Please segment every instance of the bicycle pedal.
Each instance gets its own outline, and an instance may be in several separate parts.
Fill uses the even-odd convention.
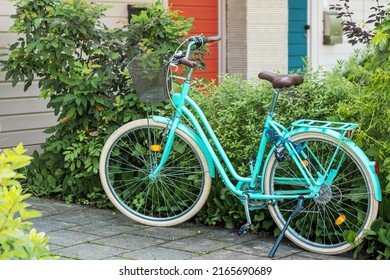
[[[252,228],[252,224],[248,223],[245,223],[247,224],[242,225],[238,231],[238,235],[240,236],[248,233]]]

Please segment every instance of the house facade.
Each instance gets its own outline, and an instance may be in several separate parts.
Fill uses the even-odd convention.
[[[322,67],[328,70],[341,59],[345,59],[354,52],[344,36],[341,43],[338,39],[330,44],[325,42],[324,35],[332,28],[337,28],[337,21],[333,18],[329,21],[327,12],[330,4],[338,3],[338,0],[201,0],[194,1],[187,0],[162,0],[165,6],[180,10],[187,17],[195,17],[193,34],[201,34],[205,36],[222,35],[222,40],[210,48],[211,55],[206,62],[208,66],[207,73],[198,73],[198,76],[216,80],[222,73],[239,73],[248,79],[256,76],[262,70],[277,70],[285,73],[303,66],[302,57],[309,57],[313,67]],[[38,98],[39,93],[38,82],[34,82],[28,92],[23,92],[23,87],[20,83],[13,88],[10,82],[5,81],[5,73],[0,73],[0,148],[12,147],[22,141],[30,152],[39,148],[47,136],[43,132],[46,128],[55,124],[57,120],[53,113],[46,108],[47,101]],[[151,5],[154,0],[96,0],[91,2],[109,4],[112,8],[108,9],[102,21],[109,27],[120,27],[128,21],[128,4],[135,5]],[[6,48],[18,38],[17,34],[8,33],[8,29],[12,24],[11,16],[15,10],[13,3],[7,0],[0,0],[0,52],[6,53]],[[376,2],[371,0],[354,0],[350,2],[356,20],[366,19],[370,13],[369,7]],[[385,4],[390,1],[380,1]]]

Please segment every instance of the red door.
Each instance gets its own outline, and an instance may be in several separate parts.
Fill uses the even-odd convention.
[[[183,0],[169,0],[169,4],[172,9],[181,11],[181,14],[188,18],[194,18],[193,24],[194,28],[191,30],[190,35],[197,35],[202,34],[206,37],[218,35],[218,0],[199,0],[195,1]],[[206,68],[205,72],[201,72],[199,69],[195,71],[194,76],[200,78],[206,78],[210,80],[218,81],[218,43],[214,43],[209,46],[210,56],[205,57],[204,63],[206,64]]]

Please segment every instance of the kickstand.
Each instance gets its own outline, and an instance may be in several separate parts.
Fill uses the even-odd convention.
[[[296,216],[301,209],[303,204],[303,196],[299,196],[298,199],[297,204],[294,210],[289,217],[286,222],[280,234],[276,240],[274,245],[271,250],[268,256],[270,258],[272,258],[276,252],[282,240],[291,220]]]

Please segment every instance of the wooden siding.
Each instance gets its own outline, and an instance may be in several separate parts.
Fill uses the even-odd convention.
[[[52,111],[47,109],[47,100],[38,99],[39,91],[36,80],[27,92],[23,92],[23,84],[19,83],[14,88],[9,81],[5,81],[5,73],[0,71],[0,148],[6,148],[16,146],[20,141],[25,145],[30,154],[35,150],[40,151],[40,146],[48,136],[43,131],[57,122],[57,118]],[[107,4],[112,7],[106,11],[105,16],[102,20],[109,27],[120,27],[128,21],[127,4],[142,5],[149,5],[154,1],[150,0],[96,0],[90,2]],[[20,37],[19,35],[7,32],[14,22],[10,17],[15,11],[14,3],[7,0],[0,0],[0,53],[7,53],[6,48]],[[167,0],[162,1],[167,5]]]
[[[191,30],[190,35],[196,35],[203,34],[205,37],[219,35],[218,24],[218,0],[200,0],[196,1],[180,0],[169,0],[170,9],[179,10],[181,14],[188,18],[194,18],[193,24],[194,28]],[[200,78],[205,78],[218,81],[219,68],[218,51],[218,43],[214,43],[209,47],[210,55],[204,58],[204,62],[207,68],[204,73],[198,69],[194,72],[194,76]]]

